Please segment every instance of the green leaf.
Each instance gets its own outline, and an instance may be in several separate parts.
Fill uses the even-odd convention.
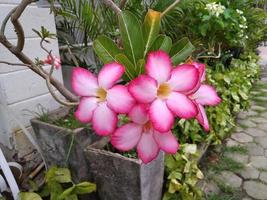
[[[53,167],[51,168],[50,168],[48,172],[46,174],[46,182],[51,182],[55,181],[59,183],[67,183],[72,182],[71,178],[71,174],[69,169],[67,168],[61,168]]]
[[[139,75],[144,73],[145,71],[145,61],[146,63],[145,59],[140,59],[139,61],[138,59],[137,67],[138,71],[137,69],[138,75]]]
[[[174,2],[176,0],[163,0],[159,1],[156,1],[156,3],[153,7],[153,9],[158,11],[161,12],[162,12]]]
[[[143,26],[143,33],[145,46],[144,57],[145,57],[148,51],[158,35],[160,30],[160,27],[161,13],[156,11],[150,10],[146,14]]]
[[[124,80],[127,81],[134,79],[134,78],[138,76],[137,75],[136,69],[133,64],[128,58],[126,55],[122,54],[119,54],[115,56],[116,61],[120,63],[125,66],[125,71]]]
[[[163,50],[164,51],[168,53],[169,53],[170,50],[172,46],[172,41],[170,37],[163,35],[159,35],[154,42],[150,50],[151,51]]]
[[[137,65],[137,61],[142,58],[143,58],[144,50],[144,45],[142,33],[141,26],[138,20],[135,15],[128,11],[122,11],[118,17],[121,36],[123,43],[124,51],[129,59],[133,62],[133,63],[136,69]]]
[[[65,190],[64,191],[63,193],[59,195],[58,200],[62,200],[69,196],[71,196],[73,194],[73,190],[74,191],[76,186],[74,184],[73,186]]]
[[[20,200],[42,200],[42,199],[38,194],[29,192],[22,192],[20,193],[19,194]]]
[[[95,52],[98,56],[101,61],[105,64],[110,62],[115,61],[115,55],[116,55],[122,52],[121,51],[114,42],[114,41],[109,38],[105,36],[99,36],[93,43],[93,47]]]
[[[96,191],[96,184],[88,182],[83,182],[78,184],[77,184],[75,188],[75,193],[78,194],[86,194],[91,193],[95,191]]]
[[[175,44],[174,44],[170,52],[171,57],[174,65],[176,65],[184,61],[191,55],[195,48],[194,47],[191,42],[190,42],[188,38],[184,38],[180,40]]]

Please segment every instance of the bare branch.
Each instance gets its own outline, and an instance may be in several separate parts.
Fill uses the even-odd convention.
[[[18,63],[12,63],[5,61],[0,61],[0,63],[9,65],[14,66],[19,66],[32,67],[32,66],[28,64]]]
[[[121,9],[111,0],[102,0],[103,3],[107,6],[111,8],[117,15],[121,13]]]
[[[181,1],[179,0],[177,0],[173,3],[167,8],[162,12],[161,17],[162,18],[163,17],[171,10]]]
[[[197,59],[201,59],[206,58],[206,59],[210,58],[219,59],[221,56],[221,43],[219,43],[219,46],[218,55],[208,56],[198,56]]]
[[[53,89],[51,82],[52,81],[50,81],[54,70],[55,64],[55,60],[52,54],[52,50],[50,50],[50,51],[46,49],[43,45],[44,40],[43,38],[40,42],[40,45],[43,50],[50,56],[52,62],[51,63],[51,67],[49,72],[47,76],[46,77],[46,84],[49,91],[54,99],[59,103],[65,106],[75,106],[79,104],[78,102],[67,102],[63,100],[60,99],[57,95]]]
[[[25,9],[27,5],[28,5],[35,0],[22,0],[22,2],[14,9],[7,15],[2,24],[0,32],[0,43],[5,47],[30,69],[34,72],[41,76],[42,78],[46,79],[48,75],[47,72],[37,65],[26,55],[22,52],[25,40],[24,33],[23,29],[18,20],[21,15]],[[79,98],[76,96],[71,92],[59,81],[52,76],[50,78],[50,83],[67,99],[72,102],[79,102]],[[8,41],[4,34],[6,23],[10,17],[13,24],[17,34],[18,40],[17,45],[15,46]]]

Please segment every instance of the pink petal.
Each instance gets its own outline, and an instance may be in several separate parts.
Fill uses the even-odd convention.
[[[200,82],[201,82],[205,81],[206,77],[206,68],[205,64],[196,62],[193,62],[192,65],[193,65],[197,68],[199,72]]]
[[[154,138],[160,148],[161,149],[167,153],[171,154],[175,154],[178,150],[179,148],[179,144],[177,140],[174,135],[173,135],[171,131],[170,131],[166,133],[160,133],[156,131],[154,131]]]
[[[159,148],[153,136],[153,132],[151,131],[147,132],[144,132],[141,137],[137,146],[138,157],[146,164],[150,162],[156,158],[158,154],[160,149]]]
[[[172,113],[167,106],[165,101],[164,101],[160,99],[156,99],[151,105],[149,112],[149,116],[151,121],[154,128],[155,129],[160,132],[167,132],[172,128],[174,121],[174,117]]]
[[[152,78],[148,76],[144,75],[141,75],[135,79],[131,81],[128,87],[129,91],[138,102],[143,103],[149,103],[153,101],[156,97],[157,93],[157,85],[156,81]]]
[[[169,109],[179,117],[181,118],[188,119],[192,118],[196,116],[198,112],[196,105],[192,102],[193,101],[186,96],[186,95],[176,92],[172,92],[169,96],[167,100],[167,105]]]
[[[122,85],[116,85],[107,91],[107,102],[109,107],[116,112],[121,114],[125,114],[129,112],[134,105],[135,104],[135,100],[134,99],[128,91],[127,87]]]
[[[93,128],[99,136],[100,135],[105,136],[110,134],[114,132],[117,124],[118,120],[117,114],[109,108],[106,104],[107,103],[100,103],[98,107],[94,111],[92,120]]]
[[[163,51],[160,50],[160,51],[153,52],[148,55],[147,62],[145,67],[146,69],[146,73],[158,81],[158,84],[165,82],[170,78],[170,73],[172,69],[171,59],[170,58],[168,54]]]
[[[118,63],[114,62],[109,64],[104,65],[102,69],[100,71],[98,76],[98,80],[99,86],[105,88],[103,89],[108,89],[112,87],[122,76],[125,70],[124,66]]]
[[[95,96],[98,88],[97,80],[95,76],[89,71],[85,69],[78,67],[77,67],[73,69],[72,74],[72,79],[71,81],[72,87],[75,93],[80,96]]]
[[[122,151],[126,151],[130,150],[135,147],[139,140],[141,136],[143,126],[133,123],[129,123],[129,124],[124,125],[119,128],[112,134],[111,143],[114,147]]]
[[[205,131],[207,131],[208,133],[209,129],[209,125],[206,113],[204,107],[202,105],[198,105],[199,112],[197,116],[196,117],[196,118],[203,127],[204,127]]]
[[[75,118],[77,118],[80,122],[85,123],[87,123],[91,121],[93,113],[97,106],[97,99],[93,97],[84,97],[82,98],[81,99],[79,105],[76,111],[75,112]]]
[[[206,85],[202,84],[198,90],[192,95],[192,99],[195,99],[196,102],[202,105],[208,105],[213,106],[218,105],[221,101],[220,97],[218,96],[216,91],[212,86],[208,85]]]
[[[199,80],[199,74],[197,69],[192,65],[187,64],[183,64],[183,65],[178,66],[174,69],[172,71],[170,80],[167,82],[170,84],[174,91],[183,92],[187,92],[193,89],[197,84]]]
[[[139,104],[135,105],[129,113],[128,115],[130,119],[134,122],[138,124],[142,124],[140,125],[146,124],[146,123],[148,120],[148,107],[144,104]]]

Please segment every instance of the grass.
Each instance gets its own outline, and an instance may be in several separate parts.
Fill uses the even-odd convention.
[[[227,171],[237,172],[238,171],[244,169],[244,165],[241,163],[234,160],[233,159],[226,156],[222,156],[217,163],[211,165],[210,168],[213,170],[211,171],[217,172],[221,172],[226,170]]]
[[[246,155],[248,153],[248,149],[247,148],[243,146],[238,145],[236,146],[228,147],[224,147],[223,149],[223,153],[227,153],[225,152],[232,153],[238,153],[244,155]]]

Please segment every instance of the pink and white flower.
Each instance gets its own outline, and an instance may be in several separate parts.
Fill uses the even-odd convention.
[[[205,81],[205,77],[206,73],[205,70],[205,66],[204,64],[193,62],[195,63],[191,63],[199,70],[199,76],[200,78],[198,83],[194,89],[191,92],[190,98],[193,100],[198,109],[198,114],[196,118],[206,131],[209,131],[209,125],[207,117],[204,106],[207,105],[211,106],[215,106],[219,104],[221,101],[220,97],[217,94],[216,90],[211,86],[203,83]]]
[[[59,69],[61,66],[61,61],[59,57],[55,56],[53,56],[54,61],[54,65],[56,69]],[[47,64],[51,65],[52,63],[52,59],[50,55],[46,56],[48,57],[43,61],[46,65]]]
[[[134,105],[135,101],[128,91],[127,87],[123,85],[115,85],[124,73],[125,69],[122,65],[114,62],[109,64],[104,65],[97,77],[89,71],[80,67],[74,68],[72,75],[72,87],[74,91],[77,95],[81,96],[80,103],[75,113],[75,117],[80,121],[84,123],[92,122],[93,127],[97,134],[104,136],[108,135],[114,132],[117,126],[118,118],[117,114],[125,114],[129,112]]]
[[[161,133],[154,129],[150,120],[149,119],[148,110],[148,106],[144,104],[137,104],[131,110],[128,115],[131,120],[131,122],[124,125],[120,127],[112,134],[111,141],[112,145],[116,148],[122,151],[126,151],[130,150],[136,146],[137,146],[138,157],[145,163],[148,163],[156,158],[160,150],[162,150],[167,153],[171,154],[175,154],[179,148],[179,145],[175,137],[169,129],[166,133]]]
[[[196,106],[186,94],[194,89],[197,85],[199,81],[199,71],[194,65],[188,64],[181,65],[173,68],[169,55],[162,51],[157,51],[149,54],[145,68],[147,75],[141,75],[129,83],[129,91],[139,103],[146,103],[151,104],[149,111],[149,117],[154,128],[160,132],[168,132],[172,128],[174,120],[174,116],[177,116],[181,118],[188,119],[195,117],[198,113],[198,110]]]

